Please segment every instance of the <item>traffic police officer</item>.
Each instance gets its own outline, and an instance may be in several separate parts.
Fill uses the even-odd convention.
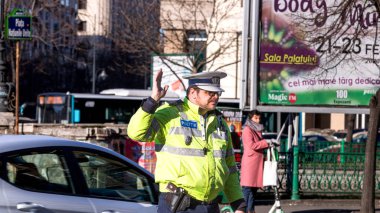
[[[185,99],[170,103],[166,103],[158,107],[160,99],[164,97],[168,89],[168,85],[161,87],[162,71],[158,71],[154,78],[151,97],[144,100],[141,107],[132,117],[128,126],[128,136],[134,140],[143,141],[155,141],[155,147],[157,158],[155,174],[155,180],[159,184],[160,194],[158,208],[158,213],[175,212],[200,212],[211,213],[219,212],[218,195],[223,191],[230,202],[232,208],[240,213],[245,212],[245,204],[239,181],[238,171],[236,166],[229,129],[221,114],[216,108],[220,95],[224,91],[220,86],[220,79],[225,77],[226,73],[218,72],[204,72],[183,77],[189,80],[189,86]]]

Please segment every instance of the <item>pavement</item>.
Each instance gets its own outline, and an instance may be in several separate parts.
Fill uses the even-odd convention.
[[[359,213],[361,208],[361,199],[306,199],[294,200],[286,199],[280,201],[280,205],[283,212],[288,213]],[[275,201],[265,200],[258,200],[255,210],[256,210],[256,213],[267,213],[272,207]],[[375,212],[380,212],[380,200],[375,200]]]
[[[361,199],[307,199],[295,200],[285,199],[280,201],[280,209],[285,213],[360,213],[361,207]],[[268,213],[272,208],[274,204],[274,200],[256,200],[255,213]],[[375,200],[375,213],[380,213],[380,200]],[[222,204],[221,206],[221,210],[227,210],[221,213],[229,213],[228,209],[224,208],[226,206]],[[276,213],[278,212],[272,211],[272,213]]]

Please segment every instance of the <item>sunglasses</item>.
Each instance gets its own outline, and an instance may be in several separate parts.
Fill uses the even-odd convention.
[[[213,97],[217,95],[218,96],[220,97],[222,93],[223,92],[216,92],[204,90],[197,87],[194,87],[195,90],[200,91],[200,90],[205,91],[203,92],[209,96],[209,97]]]
[[[211,97],[212,97],[216,96],[214,95],[221,96],[222,92],[217,92],[205,91],[206,94]]]

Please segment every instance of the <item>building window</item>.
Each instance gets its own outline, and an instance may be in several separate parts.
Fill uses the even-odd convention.
[[[87,7],[87,0],[79,0],[78,3],[78,9],[86,9]]]
[[[87,28],[86,24],[87,25],[86,21],[80,21],[78,25],[78,31],[86,31],[86,26]]]
[[[206,31],[202,30],[198,30],[194,31],[187,31],[186,34],[186,49],[185,51],[191,54],[194,54],[194,58],[195,56],[197,61],[196,63],[198,64],[202,63],[206,61],[207,45],[207,35]],[[200,72],[204,70],[205,69],[205,65],[197,65],[198,67],[198,72]]]
[[[53,28],[54,32],[58,32],[59,30],[59,24],[58,23],[54,23],[53,26]]]

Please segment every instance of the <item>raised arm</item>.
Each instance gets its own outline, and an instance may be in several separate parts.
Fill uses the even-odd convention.
[[[142,105],[132,117],[128,125],[127,133],[129,137],[135,140],[142,141],[153,141],[157,132],[159,129],[160,124],[159,120],[155,116],[155,112],[159,104],[158,104],[160,99],[165,96],[169,86],[165,85],[162,89],[161,84],[163,73],[161,69],[154,77],[151,97],[145,99]]]

